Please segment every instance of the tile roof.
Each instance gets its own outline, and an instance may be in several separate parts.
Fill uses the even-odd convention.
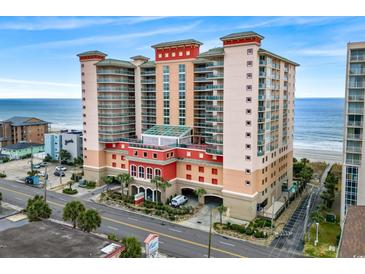
[[[191,131],[191,128],[190,127],[180,126],[160,125],[156,125],[143,132],[143,135],[147,135],[164,136],[177,137],[184,136]]]
[[[203,57],[201,58],[212,56],[224,55],[224,48],[222,47],[218,47],[210,49],[208,51],[201,53],[200,53],[198,57]]]
[[[299,64],[288,59],[276,54],[264,49],[260,48],[259,51],[259,53],[269,55],[276,58],[280,59],[291,64],[295,66],[299,66]]]
[[[108,55],[100,51],[96,50],[91,50],[93,51],[87,51],[76,55],[78,56],[82,56],[97,55],[106,56]]]
[[[49,122],[44,121],[40,119],[33,117],[27,117],[15,116],[3,121],[5,122],[9,122],[14,126],[19,126],[36,125],[40,125],[49,124]],[[33,120],[31,119],[35,119],[39,121],[35,121],[31,122],[28,120]]]
[[[248,32],[242,32],[232,33],[228,35],[224,36],[220,38],[223,41],[229,39],[241,38],[253,36],[257,36],[263,39],[264,37],[255,32],[251,31],[246,31]]]
[[[135,68],[135,65],[128,61],[113,59],[107,58],[109,59],[105,59],[96,63],[96,66],[116,66],[120,67]]]
[[[151,58],[146,57],[142,55],[138,55],[130,57],[132,60],[146,60],[146,61],[150,59]]]
[[[155,67],[156,65],[155,61],[150,61],[146,62],[139,66],[142,67]]]
[[[363,257],[365,256],[365,206],[350,206],[347,211],[341,239],[339,249],[338,257],[346,258]]]
[[[190,44],[196,44],[200,45],[204,44],[194,39],[187,39],[185,40],[181,40],[166,42],[159,43],[151,46],[153,48],[158,48],[163,47],[174,46]]]

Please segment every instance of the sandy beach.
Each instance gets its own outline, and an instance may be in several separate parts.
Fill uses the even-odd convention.
[[[331,163],[342,163],[342,153],[338,151],[324,150],[307,149],[299,148],[295,148],[295,145],[294,147],[294,157],[298,159],[302,158],[306,158],[312,161],[323,161]]]

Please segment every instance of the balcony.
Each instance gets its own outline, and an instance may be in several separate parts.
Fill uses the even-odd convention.
[[[119,70],[112,69],[108,70],[98,70],[97,73],[99,75],[121,75],[134,76],[134,72],[129,71],[125,70]]]
[[[224,66],[224,62],[222,61],[214,61],[216,62],[209,63],[207,64],[207,68],[220,68]]]
[[[116,84],[134,84],[135,82],[130,80],[124,79],[119,79],[115,78],[117,79],[109,78],[105,78],[103,79],[97,79],[97,83],[101,83]]]
[[[206,90],[223,90],[224,88],[224,86],[222,85],[207,85],[206,88]]]
[[[154,79],[150,79],[152,80],[141,80],[141,83],[144,84],[156,84],[156,80]]]
[[[207,127],[206,130],[207,134],[208,132],[211,133],[223,133],[223,127]]]
[[[267,86],[263,83],[259,83],[259,89],[265,89],[266,87]]]
[[[124,117],[135,116],[135,113],[133,112],[118,113],[120,112],[116,113],[99,113],[98,116],[100,118],[117,118]]]
[[[210,148],[206,148],[206,153],[216,155],[223,155],[223,151],[218,149]]]
[[[260,60],[259,63],[260,66],[266,66],[267,62],[266,60]]]
[[[145,108],[156,109],[156,104],[143,104],[142,103],[141,108]]]
[[[209,106],[205,108],[207,109],[205,110],[210,111],[214,111],[223,112],[223,106]]]
[[[349,158],[351,159],[346,159],[346,164],[351,165],[361,165],[361,160],[359,159],[353,159]]]
[[[194,109],[199,109],[204,110],[205,109],[205,105],[201,104],[194,104]]]
[[[258,150],[257,155],[258,156],[262,156],[266,153],[262,150]]]
[[[362,107],[360,108],[348,108],[347,113],[350,114],[358,114],[362,115],[364,111],[364,108]]]
[[[212,82],[212,80],[210,80],[206,77],[195,77],[194,80],[194,82]]]
[[[99,101],[100,100],[107,101],[113,101],[130,100],[134,100],[136,99],[132,96],[98,96]]]
[[[350,58],[351,63],[352,61],[355,62],[360,62],[358,61],[363,62],[365,61],[365,55],[352,55]]]
[[[224,74],[211,74],[213,75],[209,75],[208,74],[207,79],[213,79],[211,80],[218,79],[223,79],[224,78]]]
[[[205,142],[208,144],[212,144],[214,145],[216,144],[221,145],[223,144],[223,140],[219,140],[212,138],[206,138]]]
[[[347,135],[347,139],[352,140],[362,140],[362,134],[360,134],[348,133]]]
[[[206,100],[214,100],[221,101],[225,98],[222,96],[206,96]]]
[[[156,115],[156,113],[154,112],[150,112],[142,111],[141,115],[142,113],[142,116],[150,116],[155,117]]]
[[[156,96],[147,96],[145,95],[140,97],[142,98],[140,99],[145,100],[151,100],[155,101],[156,100]]]
[[[357,154],[361,153],[361,146],[347,146],[346,148],[346,152],[353,153],[359,153]]]
[[[206,117],[206,121],[209,122],[215,122],[222,123],[223,121],[223,117]]]
[[[364,96],[360,95],[349,95],[348,97],[348,101],[363,102],[364,100]]]
[[[122,104],[118,105],[98,105],[98,109],[120,109],[131,108],[135,108],[135,105],[133,104]]]
[[[350,69],[349,74],[352,75],[365,75],[365,69],[363,68],[359,68],[357,69]]]
[[[135,123],[133,119],[132,121],[126,122],[100,122],[99,123],[100,126],[119,126],[130,125],[134,125]]]
[[[258,111],[260,112],[264,112],[265,111],[265,107],[263,106],[258,106]]]
[[[356,120],[358,121],[350,120],[352,121],[348,121],[347,124],[348,127],[362,127],[362,120]]]
[[[208,68],[206,67],[195,67],[194,70],[194,72],[203,73],[203,72],[207,72],[207,73],[212,71]]]
[[[135,91],[134,88],[128,88],[124,87],[126,88],[109,87],[98,87],[97,90],[99,92],[133,92]]]
[[[141,91],[144,92],[156,92],[156,88],[141,88]]]
[[[99,130],[99,134],[106,135],[116,135],[121,134],[128,133],[133,131],[133,129],[126,129],[124,130]]]
[[[142,70],[141,72],[141,76],[154,76],[155,74],[155,70]]]
[[[205,100],[206,98],[206,96],[202,95],[196,95],[198,96],[194,96],[194,100],[198,100],[197,101],[201,100]]]
[[[365,84],[362,82],[350,82],[349,84],[349,88],[365,88]]]

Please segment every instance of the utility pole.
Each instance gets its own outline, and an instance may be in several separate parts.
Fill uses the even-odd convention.
[[[320,223],[316,222],[316,235],[315,246],[317,246],[318,242],[318,236],[319,228],[319,224]]]
[[[47,181],[48,179],[47,166],[45,166],[44,182],[44,199],[46,203],[47,201]]]
[[[31,164],[31,171],[33,174],[33,147],[31,142],[30,141],[31,153],[31,162],[30,160]]]
[[[212,228],[212,219],[213,209],[211,209],[210,214],[210,220],[209,233],[208,252],[208,258],[210,258],[211,252],[211,236],[212,230],[211,232]]]

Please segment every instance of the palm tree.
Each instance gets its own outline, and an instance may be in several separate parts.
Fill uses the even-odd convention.
[[[85,208],[83,204],[79,201],[73,201],[66,204],[64,209],[63,210],[63,220],[66,221],[71,221],[73,225],[73,228],[76,228],[78,216],[85,211]]]
[[[100,227],[101,223],[101,218],[99,214],[96,210],[91,209],[87,209],[89,210],[80,213],[77,220],[77,224],[80,229],[86,232],[90,232]]]
[[[170,182],[163,179],[163,178],[159,176],[155,176],[151,181],[152,184],[155,184],[156,188],[156,195],[155,200],[157,205],[158,202],[157,197],[157,193],[159,189],[162,189],[165,194],[166,189],[172,185],[169,183]]]
[[[111,184],[112,184],[114,180],[113,177],[109,176],[106,176],[101,179],[103,183],[107,185],[107,189],[108,191]]]
[[[196,190],[194,190],[194,193],[198,196],[198,200],[201,205],[200,199],[201,201],[201,197],[205,194],[206,194],[206,193],[205,189],[201,188],[200,188]]]
[[[120,182],[122,190],[122,195],[124,195],[124,188],[129,186],[134,180],[134,178],[128,173],[122,173],[117,176],[117,180]],[[128,192],[127,193],[128,195]]]
[[[46,219],[50,218],[52,211],[52,210],[49,206],[45,201],[42,196],[36,195],[33,199],[29,199],[27,205],[26,210],[26,214],[30,222],[36,221],[40,221],[42,219]]]
[[[219,213],[220,217],[220,224],[222,225],[223,214],[227,211],[227,207],[226,207],[222,204],[216,208]]]
[[[121,254],[120,257],[123,258],[140,258],[142,253],[141,247],[141,243],[134,237],[125,237],[124,239],[123,237],[122,244],[124,245],[125,249]]]

